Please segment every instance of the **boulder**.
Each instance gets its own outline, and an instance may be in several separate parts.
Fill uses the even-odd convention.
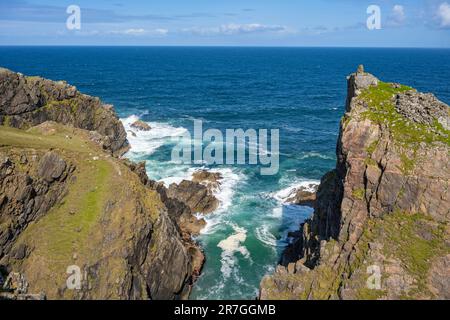
[[[318,187],[318,185],[310,184],[310,185],[303,187],[303,186],[298,188],[293,196],[287,199],[286,202],[298,205],[305,206],[313,207],[314,208],[316,200],[316,194]]]
[[[218,189],[219,189],[223,176],[218,172],[212,172],[205,170],[197,170],[199,171],[195,171],[192,175],[192,181],[204,185],[210,189],[210,191],[214,191]]]
[[[179,184],[171,184],[168,189],[167,194],[170,198],[178,199],[188,205],[192,212],[197,213],[201,213],[205,214],[214,212],[219,206],[219,201],[212,193],[207,187],[199,183],[192,181],[184,180]]]
[[[144,131],[149,131],[151,130],[151,126],[145,122],[140,120],[138,120],[131,124],[131,127],[137,130]]]
[[[65,170],[67,166],[65,161],[55,152],[47,152],[40,161],[38,165],[38,175],[43,179],[49,183],[54,182],[52,181],[57,180],[62,177]]]

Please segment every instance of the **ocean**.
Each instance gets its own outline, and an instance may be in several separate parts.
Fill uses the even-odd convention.
[[[146,161],[148,175],[167,184],[181,181],[202,165],[179,165],[171,161],[171,151],[178,136],[193,129],[193,119],[202,120],[204,128],[227,129],[280,129],[280,169],[277,175],[261,176],[258,166],[240,165],[222,165],[207,168],[222,173],[223,181],[217,196],[221,203],[219,209],[206,217],[207,227],[197,239],[201,243],[207,258],[202,274],[193,289],[191,299],[255,299],[261,278],[274,269],[287,242],[287,232],[298,229],[300,223],[312,214],[311,208],[284,204],[285,197],[296,186],[318,183],[322,175],[335,166],[335,151],[340,119],[344,113],[346,93],[346,76],[357,69],[358,64],[364,64],[367,71],[386,81],[404,83],[426,92],[431,92],[444,102],[450,103],[450,50],[436,49],[293,48],[195,47],[0,47],[0,66],[28,75],[38,75],[54,80],[65,80],[84,93],[99,97],[106,103],[113,104],[127,129],[133,121],[140,119],[149,123],[152,128],[149,132],[138,132],[136,137],[128,136],[133,149],[126,156],[137,161]]]

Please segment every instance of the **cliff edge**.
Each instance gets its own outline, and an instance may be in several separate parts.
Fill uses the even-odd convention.
[[[383,82],[360,67],[357,72],[348,77],[348,94],[345,114],[342,118],[337,146],[337,167],[323,177],[319,188],[313,216],[301,226],[301,237],[296,239],[284,252],[281,263],[273,274],[265,277],[261,282],[260,299],[450,299],[450,231],[449,227],[450,199],[449,194],[450,172],[449,164],[450,130],[449,106],[441,102],[431,94],[424,94],[404,85]]]
[[[123,155],[129,148],[125,130],[116,115],[113,106],[102,103],[99,98],[93,97],[80,93],[76,88],[63,81],[56,82],[38,77],[28,77],[0,67],[0,125],[23,129],[27,129],[47,121],[52,121],[82,129],[95,132],[104,149],[110,151],[115,155]]]

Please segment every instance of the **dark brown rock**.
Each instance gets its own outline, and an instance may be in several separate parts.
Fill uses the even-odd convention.
[[[140,120],[138,120],[131,124],[131,127],[137,130],[144,131],[150,131],[152,127],[145,122]]]
[[[66,169],[66,163],[59,155],[54,152],[47,152],[41,159],[38,165],[38,175],[43,179],[49,183],[53,182],[54,180],[58,180],[63,174]]]
[[[198,213],[202,213],[206,214],[214,211],[218,208],[220,204],[218,200],[207,187],[199,183],[194,182],[192,181],[184,180],[179,184],[173,184],[169,186],[168,190],[167,195],[171,198],[177,199],[187,204],[192,212]]]

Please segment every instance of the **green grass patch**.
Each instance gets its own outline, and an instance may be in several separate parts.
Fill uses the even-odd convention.
[[[407,176],[407,175],[411,174],[415,167],[416,160],[416,156],[412,157],[410,157],[406,154],[405,153],[401,153],[400,156],[401,163],[401,167],[399,168],[403,174],[403,175]]]
[[[365,190],[363,188],[359,188],[352,191],[352,193],[353,197],[359,200],[363,200],[365,196]]]
[[[378,87],[371,87],[365,90],[358,98],[366,102],[368,106],[368,110],[363,112],[363,115],[376,123],[386,125],[389,129],[395,141],[404,146],[418,145],[423,142],[429,144],[435,142],[441,142],[450,146],[450,131],[443,128],[437,121],[431,126],[415,123],[407,119],[397,112],[394,105],[394,96],[413,89],[407,86],[401,86],[397,88],[389,83],[379,82]]]

